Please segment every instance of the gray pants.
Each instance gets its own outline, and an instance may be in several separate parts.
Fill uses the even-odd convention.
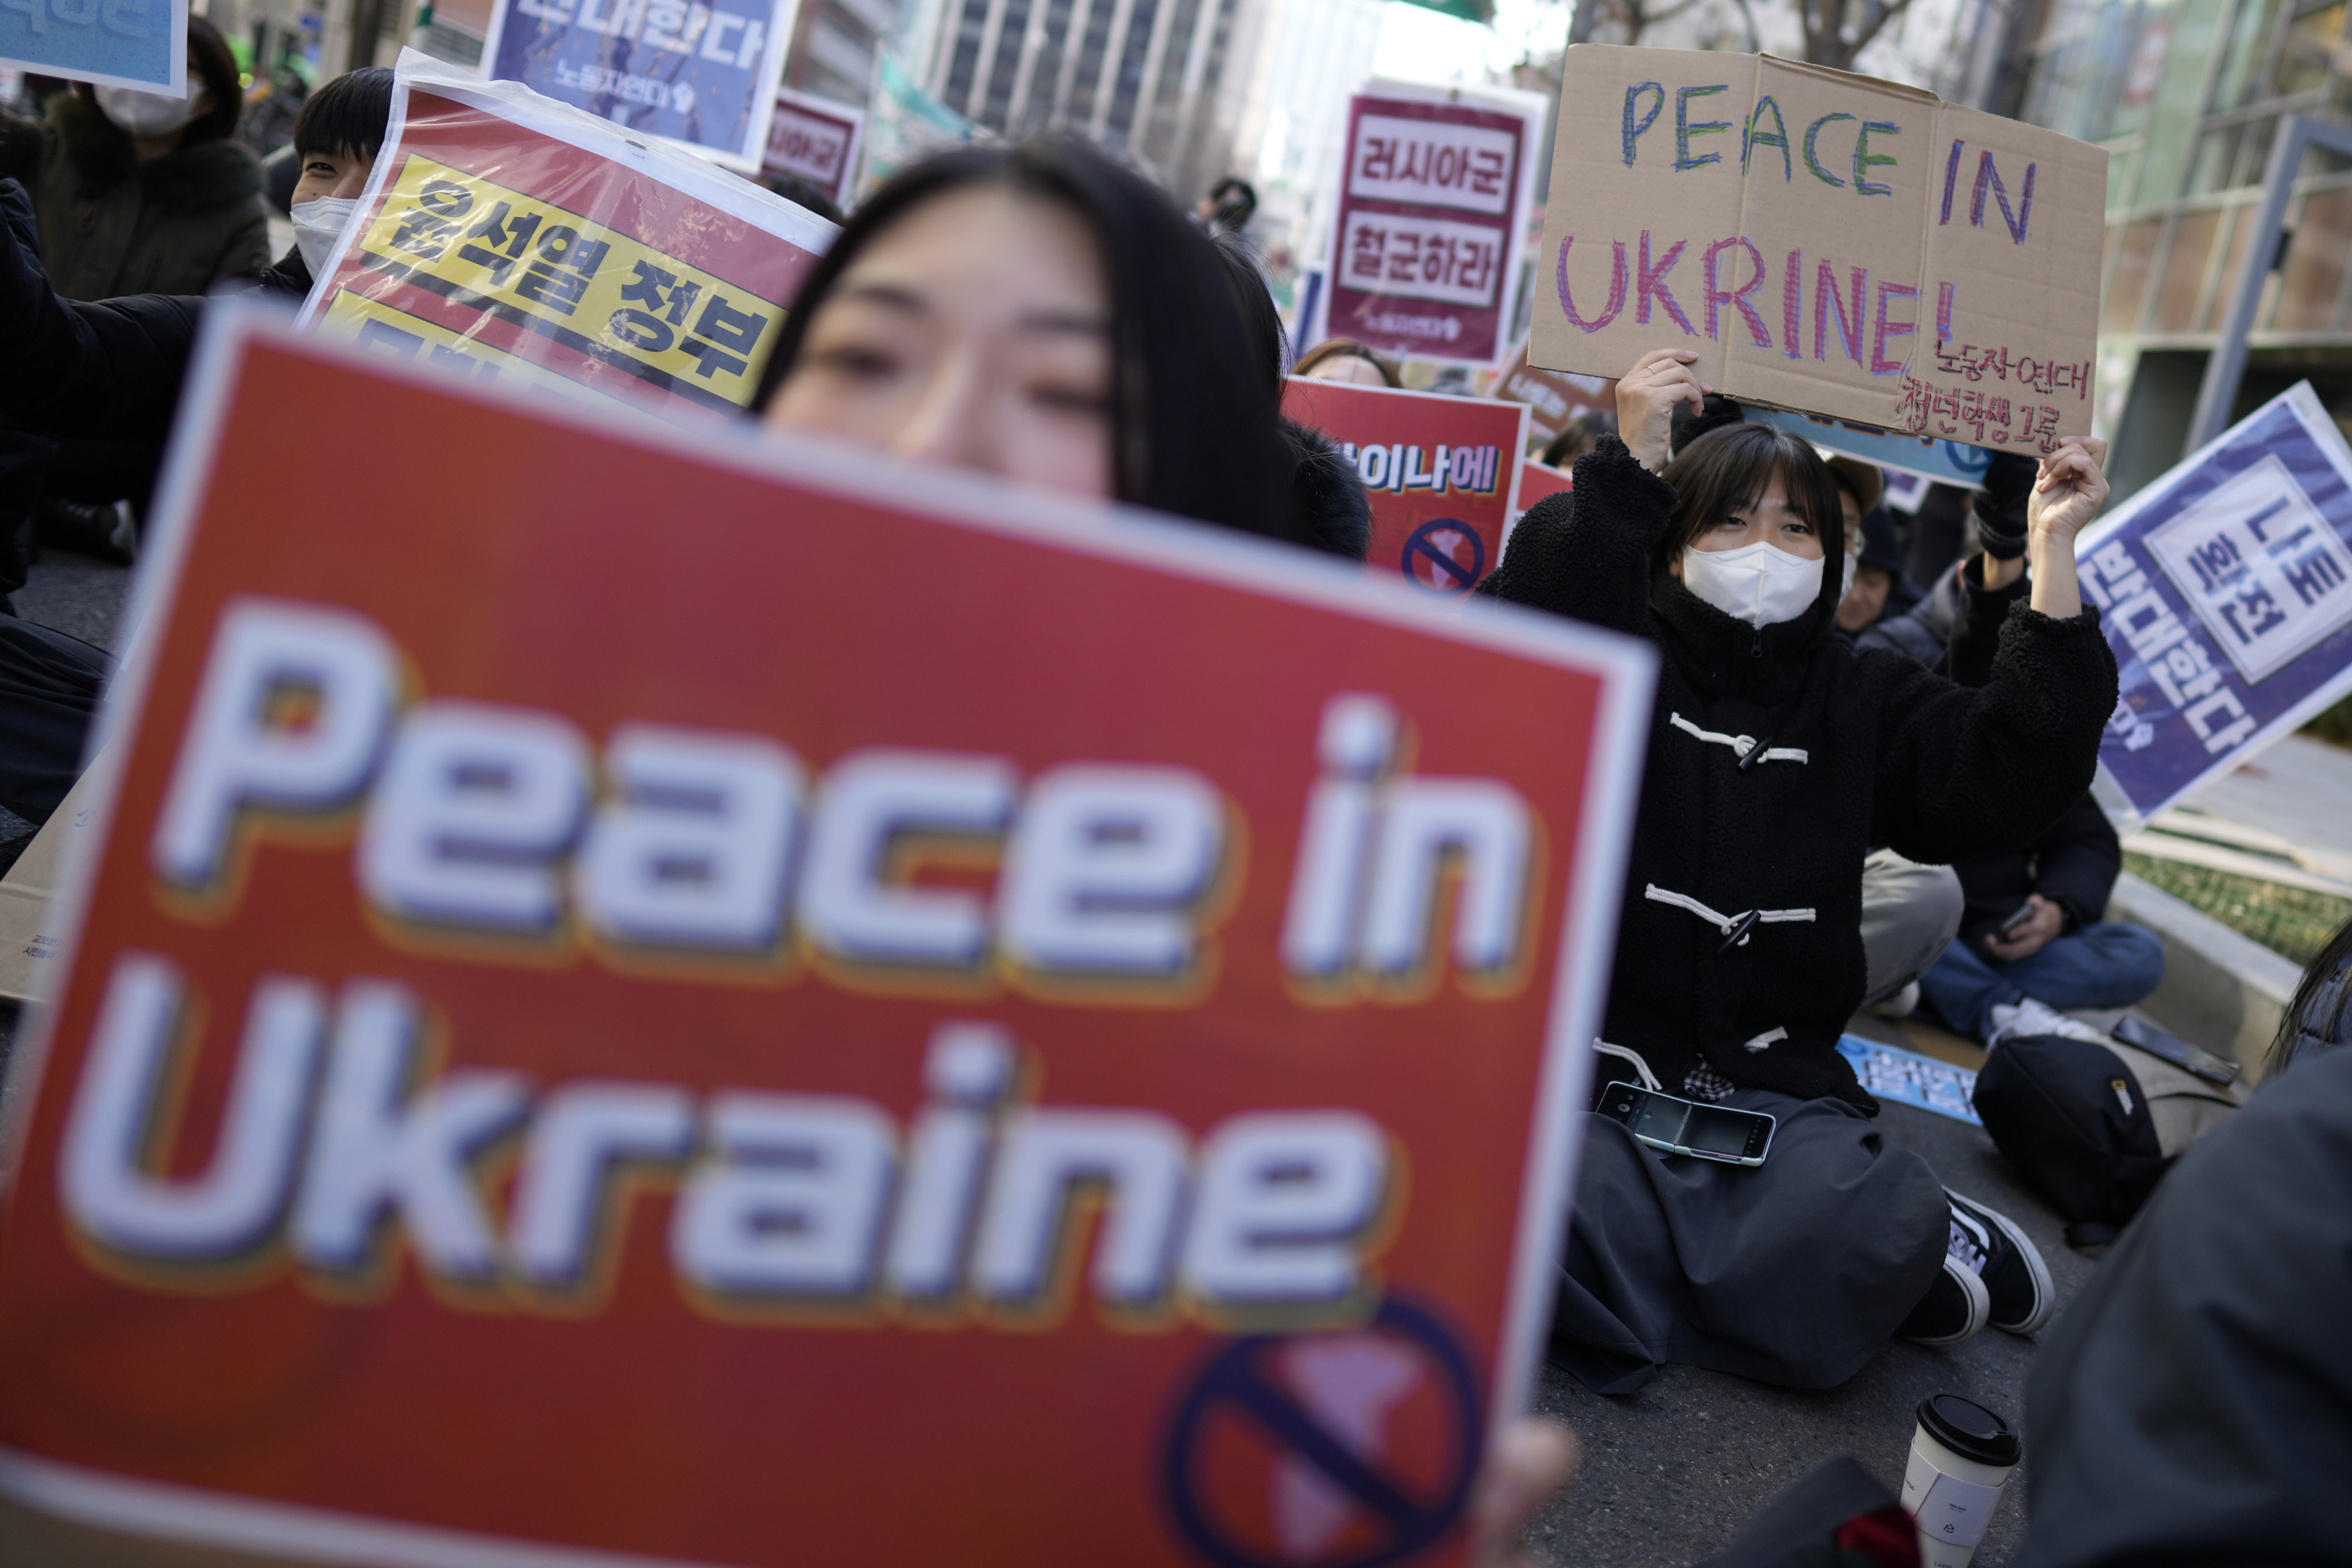
[[[1867,973],[1864,1005],[1885,1000],[1925,973],[1956,937],[1964,913],[1964,897],[1958,879],[1950,867],[1920,865],[1885,848],[1870,853],[1864,866],[1862,930]]]
[[[1881,1348],[1934,1281],[1948,1242],[1948,1215],[1940,1182],[1922,1156],[1887,1142],[1874,1122],[1844,1102],[1742,1088],[1723,1103],[1779,1119],[1766,1164],[1752,1168],[1665,1154],[1637,1142],[1620,1122],[1589,1116],[1582,1174],[1557,1295],[1551,1358],[1599,1394],[1630,1394],[1672,1361],[1795,1387],[1832,1387],[1853,1374]]]

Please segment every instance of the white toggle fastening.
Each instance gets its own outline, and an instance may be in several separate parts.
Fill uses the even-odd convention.
[[[1689,896],[1663,889],[1653,884],[1646,884],[1645,899],[1684,909],[1708,921],[1727,935],[1747,918],[1749,911],[1742,911],[1739,915],[1726,916]],[[1811,922],[1817,918],[1814,908],[1782,910],[1763,910],[1753,911],[1757,923],[1790,923]],[[1748,936],[1742,934],[1738,945],[1748,945]]]
[[[1706,742],[1726,745],[1743,762],[1758,743],[1754,737],[1705,730],[1675,712],[1670,712],[1670,723]],[[1810,763],[1807,750],[1791,748],[1767,748],[1757,760],[1760,763],[1791,761],[1801,763]]]
[[[1596,1037],[1593,1042],[1595,1052],[1622,1058],[1633,1064],[1644,1088],[1654,1090],[1661,1089],[1660,1081],[1643,1058],[1632,1048],[1609,1043]]]
[[[1790,1038],[1786,1026],[1777,1026],[1743,1043],[1744,1048],[1750,1053],[1761,1052],[1776,1041]]]

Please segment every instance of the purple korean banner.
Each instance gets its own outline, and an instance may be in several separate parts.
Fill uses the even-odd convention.
[[[2121,699],[2102,744],[2102,765],[2143,819],[2151,818],[2205,780],[2232,769],[2352,689],[2352,449],[2305,382],[2280,395],[2184,461],[2085,533],[2076,548],[2085,597],[2098,605],[2121,674]]]
[[[1376,86],[1352,98],[1329,277],[1328,331],[1395,354],[1484,366],[1500,362],[1510,351],[1508,315],[1520,259],[1529,146],[1542,112],[1500,97]]]

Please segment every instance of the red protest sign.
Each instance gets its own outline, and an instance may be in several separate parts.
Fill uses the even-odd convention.
[[[1492,364],[1507,354],[1512,292],[1518,272],[1531,145],[1546,112],[1540,97],[1499,89],[1480,93],[1378,84],[1351,99],[1331,262],[1327,331],[1352,337],[1393,354],[1481,365]]]
[[[1499,562],[1504,526],[1520,507],[1516,498],[1519,457],[1524,449],[1527,413],[1525,405],[1293,377],[1285,383],[1283,414],[1337,440],[1364,482],[1374,521],[1369,564],[1377,572],[1398,572],[1421,590],[1444,596],[1465,595]]]
[[[1572,489],[1570,474],[1528,458],[1522,463],[1517,495],[1517,510],[1522,511],[1530,509],[1539,500],[1549,496]]]
[[[1528,404],[1536,441],[1549,442],[1580,415],[1595,412],[1614,413],[1613,382],[1596,377],[1574,375],[1545,370],[1528,364],[1527,345],[1523,343],[1509,366],[1505,370],[1491,391],[1493,397]]]
[[[1646,647],[1496,605],[1465,616],[1298,551],[819,447],[609,423],[362,359],[228,311],[197,371],[141,652],[118,685],[117,779],[99,804],[0,1240],[0,1530],[91,1530],[272,1559],[462,1568],[959,1561],[1048,1564],[1459,1559],[1461,1510],[1486,1431],[1523,1402],[1548,1318],[1651,690]],[[320,406],[402,441],[289,444],[283,432]],[[696,518],[695,547],[646,555],[646,517]],[[300,497],[346,498],[332,531]]]
[[[845,203],[856,174],[864,118],[862,110],[785,88],[779,88],[761,171],[768,175],[795,174],[824,189],[837,205]]]
[[[613,402],[672,421],[732,414],[749,401],[798,285],[831,241],[833,226],[693,155],[653,143],[509,82],[482,82],[411,54],[400,66],[394,119],[359,211],[305,307],[304,321],[385,357],[435,363],[586,402]]]

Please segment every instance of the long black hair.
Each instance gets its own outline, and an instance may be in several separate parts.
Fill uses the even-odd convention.
[[[1060,203],[1082,217],[1097,240],[1110,299],[1112,374],[1110,401],[1114,494],[1122,500],[1254,533],[1305,542],[1286,501],[1289,460],[1277,431],[1275,395],[1237,305],[1223,263],[1194,225],[1159,189],[1079,142],[1051,137],[1015,145],[959,148],[901,172],[856,209],[800,290],[761,380],[751,408],[761,411],[799,360],[808,325],[847,267],[869,242],[927,200],[968,186],[983,184]]]
[[[2324,946],[2304,973],[2293,999],[2285,1009],[2266,1065],[2265,1079],[2274,1077],[2301,1058],[2352,1045],[2352,921],[2347,921]]]

